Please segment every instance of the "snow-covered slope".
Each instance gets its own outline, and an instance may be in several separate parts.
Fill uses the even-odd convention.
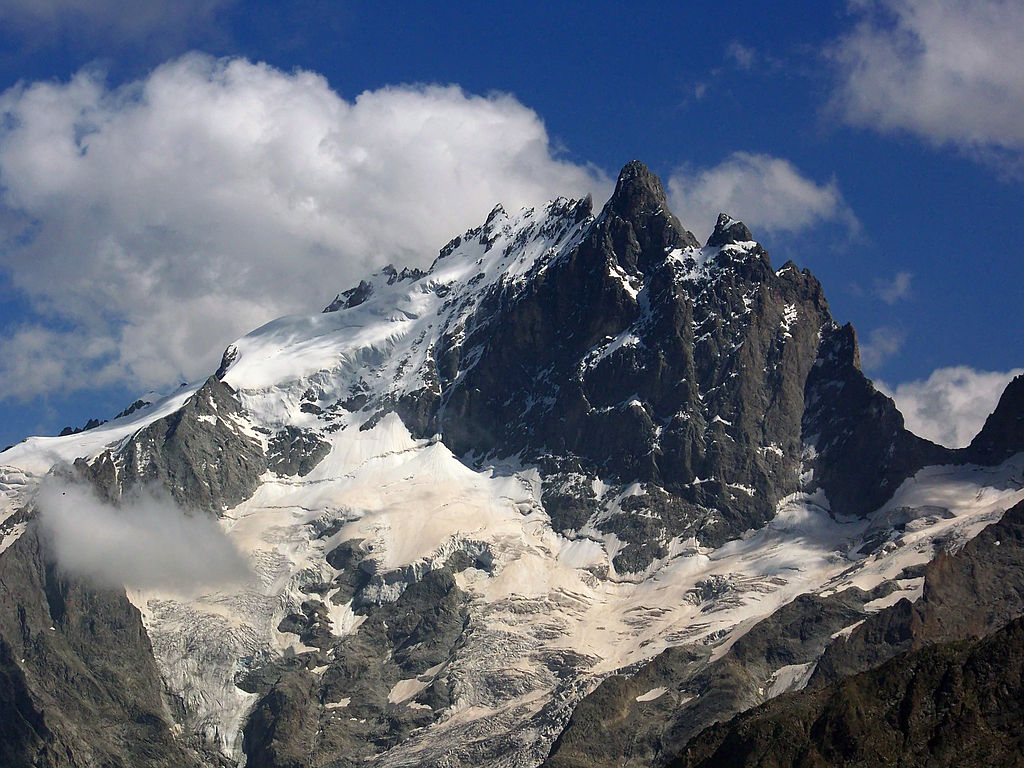
[[[787,498],[770,524],[714,551],[692,540],[675,542],[672,554],[637,582],[610,578],[614,540],[568,539],[553,531],[539,499],[537,470],[505,466],[472,471],[438,441],[413,439],[394,414],[365,431],[354,424],[328,435],[332,452],[305,478],[266,477],[254,497],[225,513],[220,524],[251,562],[256,577],[240,591],[187,597],[139,592],[130,595],[141,608],[159,661],[174,690],[183,694],[195,721],[231,755],[240,755],[239,728],[254,698],[233,685],[240,668],[262,657],[320,652],[277,626],[311,597],[308,587],[331,582],[339,573],[324,559],[340,542],[360,540],[378,581],[364,589],[363,599],[392,603],[408,584],[446,563],[455,551],[488,551],[488,568],[469,567],[456,577],[468,600],[469,632],[457,652],[418,686],[401,679],[388,692],[396,707],[418,707],[415,694],[439,679],[455,693],[450,707],[433,714],[437,721],[377,758],[381,765],[414,765],[426,755],[435,760],[454,750],[472,762],[478,755],[497,764],[538,764],[574,702],[605,674],[649,659],[670,645],[695,642],[715,645],[715,658],[755,622],[804,592],[828,594],[852,585],[869,590],[890,579],[899,587],[887,597],[866,606],[871,610],[919,593],[920,580],[899,578],[904,569],[931,560],[935,539],[964,541],[1024,497],[1024,456],[992,469],[972,466],[927,468],[903,484],[890,503],[869,519],[831,519],[820,495]],[[333,589],[322,596],[331,635],[339,638],[357,631],[364,618],[352,612],[351,600],[335,605]],[[888,536],[894,514],[905,528],[898,542],[886,540],[869,555],[859,551],[879,531]],[[324,720],[345,721],[344,695],[321,703]],[[551,672],[552,659],[573,659],[566,680]],[[516,750],[508,752],[508,731],[518,732]],[[330,663],[312,666],[311,675],[326,673]],[[716,585],[707,597],[701,587]]]
[[[200,386],[201,382],[192,384],[183,384],[177,391],[157,399],[152,404],[129,415],[103,424],[95,428],[75,434],[61,437],[29,437],[0,454],[0,463],[17,468],[34,477],[42,476],[56,464],[73,462],[76,458],[94,456],[106,447],[115,445],[136,433],[143,426],[177,411]]]
[[[237,341],[227,353],[230,364],[223,380],[243,393],[285,388],[303,381],[302,393],[319,384],[317,399],[334,402],[338,397],[363,395],[373,400],[402,397],[433,383],[424,379],[429,355],[440,346],[440,340],[465,334],[466,326],[490,289],[499,284],[509,293],[522,289],[528,276],[535,280],[555,256],[576,244],[591,219],[587,204],[560,198],[539,211],[529,208],[510,218],[500,205],[492,211],[485,224],[449,244],[427,274],[387,267],[364,282],[359,302],[316,315],[284,317],[270,323]]]
[[[454,701],[428,726],[377,758],[380,765],[411,765],[453,752],[492,764],[539,764],[575,702],[604,675],[651,658],[668,646],[694,642],[714,645],[714,659],[755,622],[804,592],[832,593],[853,585],[866,590],[893,579],[899,589],[867,606],[870,611],[919,592],[919,580],[899,578],[905,568],[929,561],[936,538],[965,540],[1024,497],[1024,456],[992,469],[970,466],[926,468],[902,485],[891,502],[869,519],[833,520],[820,496],[797,495],[784,501],[771,524],[713,551],[693,540],[674,542],[671,555],[636,582],[610,578],[614,539],[569,539],[553,531],[539,498],[537,471],[505,465],[472,471],[438,441],[413,439],[393,413],[365,431],[356,423],[327,435],[332,452],[303,479],[267,475],[253,498],[225,512],[220,524],[250,562],[255,577],[240,590],[188,596],[131,591],[129,596],[141,608],[158,660],[172,689],[184,697],[192,724],[239,758],[241,725],[256,697],[235,686],[237,673],[269,657],[320,652],[278,628],[283,618],[315,596],[307,588],[334,581],[338,574],[325,558],[340,542],[360,540],[378,581],[364,589],[363,599],[392,603],[409,583],[444,565],[455,551],[488,551],[488,568],[469,567],[456,576],[468,602],[469,626],[461,647],[439,668],[413,686],[402,679],[387,691],[397,708],[418,706],[415,694],[438,679],[454,692]],[[321,596],[332,636],[341,637],[358,631],[364,617],[353,613],[351,599],[336,605],[332,589]],[[346,721],[345,696],[321,704],[324,721]],[[867,556],[859,550],[880,531],[886,540]],[[888,541],[893,516],[906,528],[896,541]],[[571,669],[552,672],[553,660],[571,658]],[[312,666],[313,676],[328,671],[329,662]],[[518,734],[514,751],[507,744],[509,731]]]

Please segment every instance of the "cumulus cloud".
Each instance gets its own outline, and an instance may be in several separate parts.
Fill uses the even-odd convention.
[[[725,212],[741,220],[756,233],[760,230],[776,233],[801,231],[823,222],[838,221],[854,231],[858,226],[856,218],[843,198],[835,180],[820,184],[804,176],[788,160],[763,154],[736,152],[712,168],[683,168],[672,174],[668,181],[670,203],[684,224],[700,236],[709,235],[718,213]]]
[[[600,171],[558,158],[539,116],[508,95],[473,96],[455,87],[423,86],[387,87],[346,100],[322,76],[306,71],[283,72],[263,64],[192,54],[160,66],[143,80],[111,89],[97,73],[83,70],[67,83],[43,82],[19,85],[0,95],[0,214],[6,235],[0,246],[0,264],[44,321],[0,343],[0,397],[92,386],[96,376],[114,376],[132,386],[153,387],[210,373],[228,342],[271,318],[292,312],[314,312],[369,271],[388,262],[427,266],[448,238],[482,221],[495,202],[513,208],[558,196],[608,193],[611,183]],[[52,374],[23,384],[16,374],[41,360]]]
[[[861,340],[859,344],[860,356],[862,367],[869,371],[880,367],[903,348],[906,337],[905,332],[895,327],[883,326],[874,329],[869,333],[866,340]]]
[[[1024,147],[1024,44],[1024,5],[1018,0],[858,0],[850,5],[860,18],[854,29],[836,43],[829,53],[838,70],[840,81],[832,105],[846,122],[882,131],[908,131],[939,145],[955,145],[972,150],[1015,154],[1018,158]]]
[[[53,481],[44,482],[37,499],[42,530],[52,544],[58,565],[69,573],[109,586],[123,586],[140,589],[157,589],[186,593],[233,584],[245,580],[249,573],[246,562],[214,520],[202,514],[188,515],[164,494],[149,489],[116,506],[100,500],[90,487]]]
[[[936,369],[927,379],[907,382],[891,387],[883,382],[876,382],[877,387],[893,398],[904,417],[908,428],[915,433],[932,441],[953,448],[966,446],[981,429],[987,417],[994,409],[1004,389],[1014,377],[1024,372],[1021,368],[1005,372],[979,371],[963,366]]]
[[[89,385],[98,388],[112,384],[119,379],[119,371],[113,363],[117,350],[110,337],[91,337],[85,332],[72,332],[35,325],[22,325],[6,331],[0,341],[0,380],[7,390],[0,398],[27,398],[39,393],[51,391],[62,382],[71,381],[80,376],[84,370],[89,370]]]

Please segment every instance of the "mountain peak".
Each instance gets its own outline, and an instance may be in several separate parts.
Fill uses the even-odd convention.
[[[987,464],[999,462],[1024,449],[1024,374],[1015,377],[1006,387],[995,409],[989,416],[982,429],[966,450],[972,460]]]
[[[641,162],[636,160],[626,164],[621,171],[613,194],[604,207],[597,226],[591,234],[591,239],[604,244],[598,249],[601,259],[608,254],[602,248],[607,246],[620,266],[629,274],[645,271],[663,262],[666,254],[672,249],[700,245],[695,237],[685,229],[668,208],[665,191],[660,179]]]
[[[720,213],[714,231],[707,241],[707,246],[718,247],[733,243],[752,241],[753,237],[749,229],[741,222],[724,213]]]
[[[387,264],[335,299],[325,314],[290,315],[267,323],[230,345],[214,378],[84,434],[30,441],[3,453],[0,465],[0,615],[25,618],[0,622],[0,675],[18,685],[4,689],[4,710],[31,715],[9,763],[31,765],[34,756],[87,754],[89,734],[133,734],[101,752],[118,764],[253,766],[328,762],[436,765],[451,761],[453,741],[469,744],[465,759],[476,766],[589,764],[610,765],[644,755],[672,755],[708,724],[835,670],[875,657],[875,638],[904,628],[940,584],[918,566],[932,552],[959,545],[1019,497],[1020,457],[997,469],[917,470],[982,458],[991,465],[1024,447],[1024,378],[1016,379],[972,448],[959,453],[907,433],[897,407],[861,373],[854,327],[836,325],[817,279],[789,263],[778,272],[742,223],[722,214],[705,250],[668,209],[660,180],[640,162],[623,167],[614,197],[596,218],[589,201],[556,200],[509,215],[502,207],[444,247],[428,273]],[[122,592],[101,548],[82,561],[79,523],[53,525],[93,497],[54,498],[75,477],[93,484],[100,500],[159,509],[146,486],[161,487],[175,504],[237,524],[190,530],[170,546],[183,553],[181,574],[148,563],[151,536],[113,546],[133,548],[138,588]],[[952,584],[946,558],[938,562],[948,596],[997,619],[1021,613],[1019,531],[1001,526],[1000,567],[976,585]],[[254,577],[228,582],[235,569],[194,573],[189,552],[201,544],[244,559]],[[50,552],[89,568],[54,587]],[[97,668],[120,673],[61,686],[63,670]],[[180,701],[173,720],[162,708],[162,691]],[[1002,594],[989,588],[1015,569]],[[200,588],[162,599],[175,585]],[[107,631],[81,633],[93,618]],[[211,613],[206,578],[219,597]],[[100,507],[82,507],[104,525]]]
[[[649,170],[647,166],[638,160],[633,160],[626,164],[620,172],[613,195],[608,202],[608,207],[627,220],[635,219],[639,215],[649,215],[666,207],[666,195],[662,184],[658,176]]]

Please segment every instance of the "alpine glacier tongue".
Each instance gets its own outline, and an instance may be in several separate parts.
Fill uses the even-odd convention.
[[[1,455],[0,562],[46,570],[22,536],[33,529],[33,488],[49,468],[88,479],[113,504],[132,486],[156,482],[184,507],[213,516],[252,566],[247,584],[196,595],[130,588],[162,675],[176,702],[167,709],[196,753],[247,766],[510,766],[573,765],[595,700],[649,722],[694,698],[695,723],[706,723],[806,681],[830,637],[876,609],[894,593],[917,597],[921,583],[912,573],[932,556],[934,541],[963,541],[1022,498],[1018,433],[999,416],[969,453],[948,451],[908,434],[896,409],[860,372],[855,333],[833,321],[818,280],[789,262],[778,271],[744,225],[723,213],[704,247],[668,210],[661,181],[639,161],[624,167],[612,197],[595,217],[590,200],[558,200],[510,215],[498,205],[484,223],[447,243],[428,271],[387,267],[337,295],[323,312],[279,318],[233,343],[214,377],[163,403],[92,433],[27,443]],[[0,623],[0,642],[23,647],[16,627]],[[784,654],[763,638],[770,632],[792,633]],[[618,733],[608,745],[609,765],[620,759]],[[607,677],[624,669],[637,673],[635,684]],[[995,465],[935,468],[968,459]],[[42,681],[45,667],[34,662],[24,668]]]

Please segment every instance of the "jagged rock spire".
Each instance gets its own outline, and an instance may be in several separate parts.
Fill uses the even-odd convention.
[[[627,220],[635,220],[647,217],[666,208],[666,195],[660,179],[641,162],[636,159],[626,164],[620,172],[614,193],[608,202],[608,209]]]
[[[1001,461],[1024,449],[1024,373],[1014,378],[1005,389],[994,411],[987,419],[982,429],[965,451],[970,459],[985,464],[993,464]]]
[[[718,247],[733,243],[752,241],[753,237],[749,229],[741,222],[724,213],[720,213],[714,230],[707,242],[707,246]]]
[[[628,273],[643,272],[661,263],[666,252],[674,248],[700,245],[696,239],[668,209],[665,191],[660,179],[641,162],[636,160],[626,164],[620,172],[614,193],[604,207],[601,219],[594,235],[597,239],[608,243],[621,267]]]

